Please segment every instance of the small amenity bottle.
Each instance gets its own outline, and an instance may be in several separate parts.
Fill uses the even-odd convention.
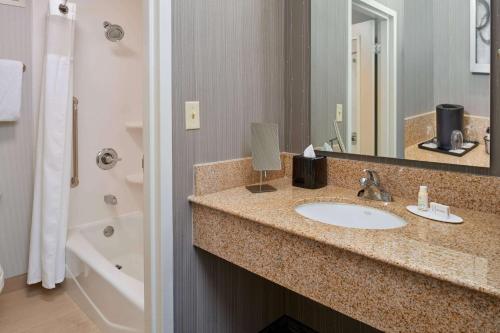
[[[429,209],[428,189],[427,186],[420,186],[420,189],[418,195],[418,209],[424,211],[428,211]]]

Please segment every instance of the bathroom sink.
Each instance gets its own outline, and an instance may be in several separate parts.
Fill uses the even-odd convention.
[[[403,227],[407,224],[405,220],[391,213],[381,210],[364,206],[350,204],[321,202],[322,203],[314,203],[304,204],[296,207],[295,211],[299,214],[305,217],[323,223],[343,227],[358,229],[368,229],[377,230],[394,229]]]

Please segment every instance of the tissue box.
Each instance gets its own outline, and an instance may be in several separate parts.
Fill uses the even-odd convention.
[[[301,155],[297,155],[293,157],[293,186],[298,187],[309,189],[318,189],[327,186],[327,157],[323,156],[312,158],[308,158]]]

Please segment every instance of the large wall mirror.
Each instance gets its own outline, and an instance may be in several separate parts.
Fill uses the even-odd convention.
[[[490,116],[490,88],[491,24],[492,18],[490,0],[310,0],[310,138],[316,150],[386,157],[488,168],[490,164],[489,146]]]

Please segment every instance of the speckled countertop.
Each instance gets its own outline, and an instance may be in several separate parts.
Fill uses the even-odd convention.
[[[296,235],[310,239],[418,273],[500,298],[500,215],[490,214],[455,208],[452,212],[464,218],[464,223],[460,225],[453,225],[430,221],[409,213],[405,207],[413,202],[396,197],[394,202],[387,204],[363,200],[356,197],[356,192],[352,190],[331,186],[318,190],[307,190],[291,186],[291,180],[286,177],[269,182],[279,190],[273,193],[251,194],[243,186],[216,193],[188,197],[191,202],[249,220]],[[298,215],[294,209],[298,204],[316,201],[332,201],[359,204],[387,210],[405,219],[409,224],[404,228],[389,230],[365,230],[351,229],[328,225],[313,221]]]

